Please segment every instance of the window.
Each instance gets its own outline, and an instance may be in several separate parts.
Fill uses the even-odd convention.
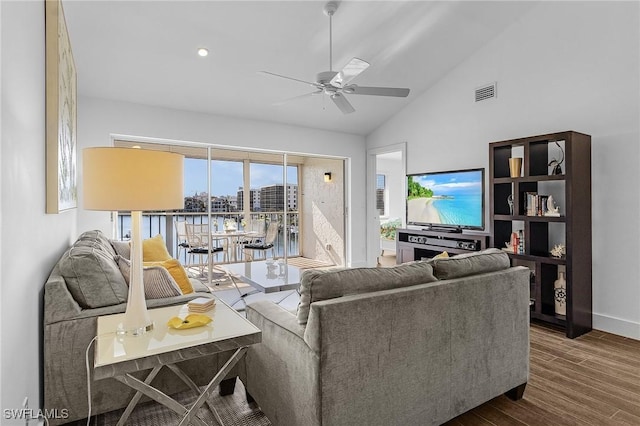
[[[213,147],[205,148],[186,145],[170,145],[129,141],[115,141],[115,146],[128,147],[139,145],[144,149],[176,152],[184,155],[184,208],[166,213],[150,212],[144,216],[143,230],[145,239],[161,233],[171,248],[175,244],[174,253],[181,253],[180,261],[187,264],[186,253],[177,248],[180,241],[173,224],[184,221],[197,224],[212,222],[212,229],[222,230],[225,219],[235,220],[240,231],[252,220],[260,219],[266,222],[275,221],[281,224],[275,244],[277,255],[297,256],[301,254],[299,237],[302,233],[299,215],[301,196],[299,192],[301,166],[307,158],[303,156],[279,153],[256,152]],[[118,233],[121,238],[130,236],[130,215],[123,211],[118,217]],[[211,262],[228,261],[219,256],[210,256]],[[287,164],[286,185],[283,180],[285,163]],[[211,179],[207,182],[208,174]]]
[[[386,195],[386,176],[382,174],[376,174],[376,208],[380,216],[386,216],[386,205],[385,201]]]

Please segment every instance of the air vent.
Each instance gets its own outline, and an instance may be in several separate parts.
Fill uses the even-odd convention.
[[[477,102],[497,97],[497,84],[496,82],[480,87],[475,90],[475,101]]]

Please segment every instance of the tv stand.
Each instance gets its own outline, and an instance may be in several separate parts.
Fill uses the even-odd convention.
[[[445,251],[451,254],[456,254],[467,253],[486,249],[488,246],[489,234],[483,232],[453,233],[448,229],[445,231],[431,229],[427,230],[421,229],[398,229],[396,232],[397,237],[396,242],[396,263],[398,264],[432,257]]]
[[[462,233],[462,228],[458,227],[454,228],[450,227],[429,226],[426,228],[421,229],[424,231],[429,231],[447,233]]]

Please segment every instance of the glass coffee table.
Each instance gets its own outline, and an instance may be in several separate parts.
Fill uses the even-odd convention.
[[[219,266],[227,271],[233,281],[233,276],[239,277],[243,281],[252,286],[255,290],[240,295],[240,299],[232,303],[232,306],[249,295],[261,292],[267,294],[292,290],[276,303],[280,303],[298,290],[300,282],[301,269],[295,266],[286,263],[282,261],[264,261],[255,261],[221,265]]]

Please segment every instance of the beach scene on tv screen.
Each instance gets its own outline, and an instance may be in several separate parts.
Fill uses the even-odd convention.
[[[476,227],[482,227],[482,202],[483,192],[481,171],[457,172],[419,175],[408,176],[407,218],[409,223],[422,224],[437,224]]]

